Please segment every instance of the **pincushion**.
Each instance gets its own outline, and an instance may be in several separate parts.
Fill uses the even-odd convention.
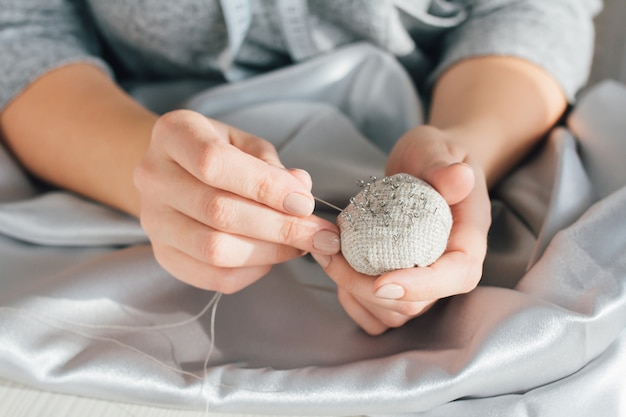
[[[365,274],[375,276],[397,269],[428,266],[438,259],[445,251],[452,224],[452,217],[450,209],[443,197],[431,186],[426,182],[408,174],[398,174],[378,180],[374,176],[368,182],[360,181],[361,191],[351,199],[349,204],[338,217],[337,221],[341,234],[341,250],[348,263],[356,270]]]

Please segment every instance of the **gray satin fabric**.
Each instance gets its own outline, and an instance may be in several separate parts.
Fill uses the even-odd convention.
[[[623,100],[626,95],[618,86],[605,86],[587,95],[569,121],[570,129],[556,129],[542,150],[506,179],[494,194],[490,249],[481,286],[471,293],[441,301],[425,315],[379,337],[368,337],[349,319],[337,302],[333,282],[307,257],[276,266],[268,276],[239,293],[221,298],[215,317],[215,348],[205,377],[202,365],[210,345],[210,313],[183,326],[140,331],[84,328],[81,324],[138,326],[161,325],[190,319],[206,305],[214,294],[185,286],[158,267],[136,221],[67,193],[42,193],[32,186],[5,152],[0,155],[0,376],[46,389],[124,401],[203,409],[208,400],[211,410],[269,414],[462,416],[559,416],[620,415],[626,388],[622,375],[626,365],[626,196],[624,163],[626,147],[617,129],[622,121],[597,112],[609,100]],[[420,107],[406,76],[395,62],[370,47],[357,46],[278,73],[200,93],[186,105],[265,137],[276,144],[286,165],[310,170],[316,195],[342,205],[357,189],[354,180],[383,173],[385,154],[395,136],[419,122]],[[601,133],[593,126],[602,119]]]

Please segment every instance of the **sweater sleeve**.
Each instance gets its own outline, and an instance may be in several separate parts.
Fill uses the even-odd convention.
[[[31,83],[45,73],[61,66],[75,62],[90,62],[111,74],[109,67],[99,56],[98,42],[86,16],[84,2],[77,0],[0,0],[0,112],[4,109],[12,99],[18,95]]]
[[[514,56],[530,61],[547,71],[560,85],[570,102],[574,100],[575,94],[584,84],[588,77],[592,60],[594,36],[593,18],[600,10],[602,5],[601,0],[464,0],[470,14],[465,22],[447,34],[443,40],[443,52],[438,66],[432,76],[431,83],[454,63],[467,58],[484,55]]]

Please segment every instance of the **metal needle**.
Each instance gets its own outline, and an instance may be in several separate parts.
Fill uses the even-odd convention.
[[[341,213],[342,211],[343,213],[343,209],[340,208],[320,198],[313,196],[315,200],[321,203],[325,204],[325,205],[334,209]]]

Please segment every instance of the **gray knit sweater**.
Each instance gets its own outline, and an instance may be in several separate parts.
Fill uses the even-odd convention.
[[[37,78],[46,72],[71,62],[88,61],[105,68],[113,77],[140,81],[197,78],[232,81],[296,62],[356,41],[368,41],[396,55],[418,82],[435,79],[448,66],[466,57],[489,54],[512,55],[532,61],[545,69],[557,79],[570,99],[586,80],[591,60],[593,37],[592,18],[602,6],[599,0],[270,0],[0,0],[0,110]]]

